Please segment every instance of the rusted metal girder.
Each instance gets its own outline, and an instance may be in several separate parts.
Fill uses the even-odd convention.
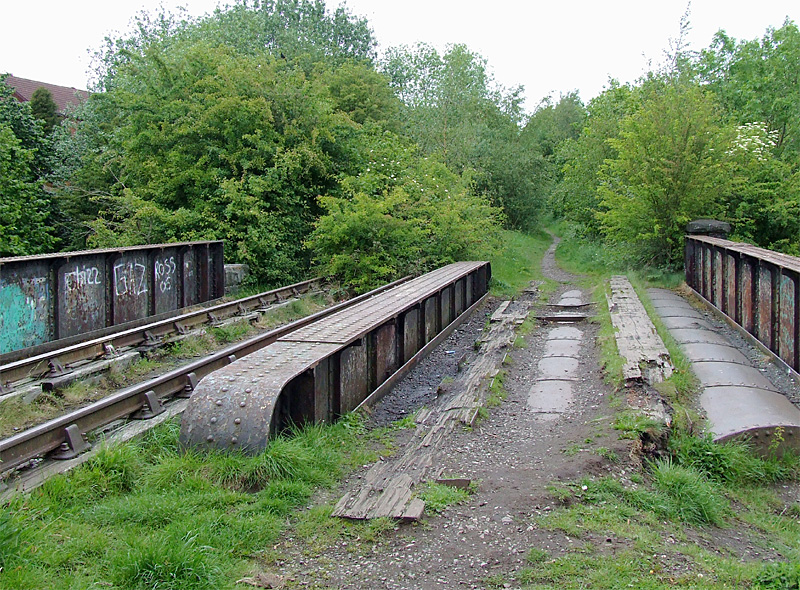
[[[800,353],[798,345],[800,325],[800,305],[797,300],[800,287],[800,258],[779,253],[746,244],[705,236],[687,236],[685,250],[685,271],[687,284],[699,295],[742,329],[796,374],[800,371]]]
[[[330,422],[355,408],[393,374],[487,292],[491,271],[489,262],[461,262],[447,266],[405,283],[292,333],[247,358],[235,362],[203,380],[193,394],[182,421],[181,440],[183,444],[206,448],[256,453],[266,447],[269,438],[293,424]]]
[[[372,297],[407,281],[407,277],[376,290],[281,327],[228,347],[214,354],[169,372],[159,377],[125,389],[107,398],[36,427],[32,428],[0,441],[0,470],[7,471],[54,450],[64,450],[62,458],[68,456],[74,445],[81,446],[82,436],[117,419],[135,414],[147,406],[148,411],[142,418],[151,416],[155,399],[162,400],[176,396],[189,395],[203,377],[274,342],[291,332]]]
[[[3,316],[0,326],[0,354],[27,348],[168,312],[221,297],[224,293],[223,241],[205,241],[141,246],[7,258],[0,258],[0,306]]]

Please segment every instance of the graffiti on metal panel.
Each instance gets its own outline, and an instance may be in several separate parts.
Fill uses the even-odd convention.
[[[131,295],[137,296],[147,292],[146,275],[146,266],[139,263],[128,262],[120,264],[114,266],[114,277],[115,293],[118,296]]]
[[[97,267],[85,267],[81,268],[76,265],[75,270],[64,274],[64,286],[66,291],[70,291],[88,285],[101,285],[101,280],[100,273]]]
[[[163,293],[173,288],[174,282],[173,275],[174,277],[177,268],[174,256],[160,260],[155,260],[155,279],[161,293]]]
[[[20,279],[20,284],[7,284],[0,287],[0,354],[43,343],[49,339],[46,308],[49,295],[49,291],[46,279],[41,277]]]

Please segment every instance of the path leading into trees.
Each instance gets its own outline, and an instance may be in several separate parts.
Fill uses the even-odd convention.
[[[317,554],[309,547],[301,547],[288,540],[278,550],[293,556],[278,565],[280,575],[300,586],[320,588],[482,588],[492,576],[507,576],[525,565],[526,554],[534,545],[554,554],[568,550],[574,541],[562,533],[548,531],[535,526],[536,516],[556,508],[548,486],[555,481],[571,481],[584,476],[610,474],[624,479],[637,468],[628,456],[628,446],[612,429],[611,388],[603,382],[595,345],[597,325],[587,321],[569,324],[545,323],[535,328],[511,349],[501,374],[508,397],[472,428],[454,428],[436,456],[447,476],[469,478],[477,488],[467,503],[447,508],[442,514],[425,518],[424,523],[403,525],[376,546],[363,553],[358,543],[336,545]],[[394,408],[398,417],[412,408],[399,409],[394,394],[430,404],[436,401],[434,382],[447,376],[434,357],[383,403]],[[554,259],[555,243],[543,261],[544,274],[560,283],[549,302],[588,303],[592,295],[576,286],[576,278],[558,269]],[[479,335],[491,307],[454,337],[467,348]],[[537,294],[529,292],[520,296],[521,304],[533,306]],[[367,466],[345,483],[346,488],[367,472]],[[407,393],[411,382],[422,394]],[[441,370],[432,381],[424,376]],[[441,347],[446,353],[452,342]]]
[[[290,532],[274,549],[279,558],[264,568],[280,577],[287,587],[353,589],[429,589],[519,587],[514,577],[527,563],[526,558],[532,547],[555,559],[574,552],[579,545],[611,557],[627,550],[631,541],[587,531],[578,539],[543,524],[543,517],[560,508],[552,484],[576,482],[580,478],[610,476],[629,485],[642,467],[633,441],[621,439],[613,428],[614,416],[627,401],[628,392],[616,392],[604,382],[598,355],[598,324],[587,320],[563,322],[541,320],[508,350],[496,379],[501,379],[508,397],[472,427],[453,428],[430,456],[444,477],[470,479],[475,489],[468,501],[414,523],[400,524],[373,543],[355,539],[328,544],[294,540]],[[411,414],[421,407],[434,408],[456,396],[459,380],[458,359],[467,354],[499,302],[494,302],[468,322],[388,396],[376,410],[373,420],[382,424]],[[526,290],[511,306],[529,308],[541,318],[566,313],[591,315],[592,294],[580,286],[578,278],[560,269],[554,259],[556,240],[541,262],[544,274],[559,284],[547,301],[540,301],[535,289]],[[725,533],[698,536],[692,542],[715,551],[720,543],[743,559],[758,558],[753,545]],[[373,466],[365,465],[338,489],[315,499],[315,503],[334,505],[345,491],[358,488]],[[663,555],[662,570],[679,577],[691,571],[691,561],[674,555]],[[396,457],[416,441],[419,436],[413,428],[398,433]],[[760,372],[768,377],[771,370],[761,365]]]

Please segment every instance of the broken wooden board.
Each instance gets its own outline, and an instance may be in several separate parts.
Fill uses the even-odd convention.
[[[498,318],[491,324],[480,351],[447,388],[447,393],[439,398],[434,407],[420,409],[415,420],[416,434],[401,453],[372,465],[356,489],[348,491],[335,506],[331,516],[352,519],[368,519],[384,517],[406,520],[420,519],[424,511],[424,503],[413,495],[414,487],[421,482],[440,480],[443,469],[437,457],[442,443],[454,429],[474,424],[479,408],[484,405],[488,392],[488,380],[496,374],[508,348],[516,337],[515,326],[526,317],[531,303],[523,302],[514,313],[506,313],[509,304],[501,307],[502,312],[493,314]]]
[[[631,284],[625,276],[613,276],[610,281],[611,293],[607,298],[612,323],[615,329],[617,346],[620,354],[625,360],[623,368],[623,375],[626,382],[645,382],[651,385],[666,380],[672,373],[674,368],[671,362],[670,355]]]

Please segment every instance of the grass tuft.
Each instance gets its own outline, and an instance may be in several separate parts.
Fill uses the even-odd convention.
[[[753,587],[758,589],[781,590],[800,590],[800,563],[770,563],[762,566],[762,570],[756,578]]]
[[[159,537],[135,540],[126,552],[120,552],[113,563],[115,582],[123,588],[134,590],[202,590],[216,588],[221,571],[211,560],[211,548],[197,544],[195,535],[186,534],[181,538]]]
[[[787,453],[781,457],[771,457],[764,459],[753,454],[752,447],[747,441],[734,441],[723,443],[715,443],[711,435],[701,436],[693,436],[679,432],[671,437],[668,448],[677,464],[697,470],[709,479],[726,484],[741,484],[772,483],[794,479],[800,474],[800,461],[796,455]]]
[[[676,464],[669,460],[663,460],[655,463],[652,472],[654,488],[664,494],[668,500],[665,507],[665,511],[670,518],[692,524],[699,525],[709,524],[720,525],[724,522],[724,517],[728,509],[728,502],[703,475],[694,469],[689,468]]]
[[[469,499],[470,494],[468,490],[458,488],[438,483],[428,482],[419,487],[416,495],[425,502],[426,513],[440,513],[449,506],[463,503]]]

